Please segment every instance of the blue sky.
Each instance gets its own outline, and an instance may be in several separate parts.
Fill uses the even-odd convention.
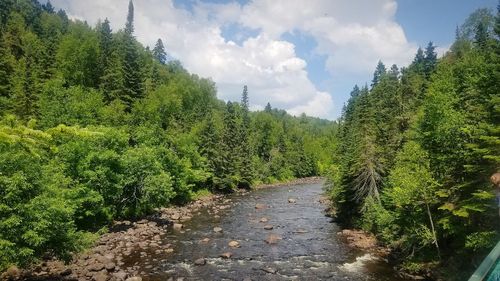
[[[399,66],[404,66],[411,62],[417,48],[433,41],[438,47],[438,53],[443,53],[453,41],[456,26],[462,24],[469,14],[478,8],[486,7],[496,11],[497,0],[281,0],[135,0],[135,30],[137,39],[146,45],[152,45],[161,37],[170,56],[180,60],[189,71],[214,80],[218,88],[218,96],[225,100],[239,101],[243,85],[248,85],[252,110],[260,110],[269,102],[275,107],[282,108],[295,115],[303,113],[333,120],[338,118],[354,84],[364,85],[370,81],[376,62],[381,59],[387,66],[395,63]],[[85,1],[65,0],[52,0],[53,6],[65,9],[70,17],[85,20],[92,24],[105,17],[109,18],[114,31],[122,28],[125,21],[128,0],[89,0]]]

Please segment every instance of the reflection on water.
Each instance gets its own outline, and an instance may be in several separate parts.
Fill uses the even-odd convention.
[[[170,231],[163,239],[174,246],[174,252],[156,254],[155,249],[151,249],[145,254],[136,253],[123,260],[126,266],[137,266],[144,280],[167,280],[171,277],[186,280],[398,280],[387,264],[373,256],[347,247],[336,235],[340,228],[321,213],[324,207],[318,201],[322,192],[321,183],[264,189],[245,194],[236,194],[229,197],[230,207],[215,211],[216,207],[202,210],[186,223],[183,231]],[[232,248],[227,244],[234,239],[239,242],[240,248]],[[205,258],[205,265],[195,265],[194,260]],[[212,231],[217,226],[224,230],[219,233]],[[220,257],[225,253],[230,253],[231,257]],[[270,243],[270,236],[276,238]]]

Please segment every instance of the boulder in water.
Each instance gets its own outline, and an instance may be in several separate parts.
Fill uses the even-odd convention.
[[[206,263],[206,259],[204,258],[198,258],[200,259],[196,259],[194,262],[195,265],[199,265],[199,266],[207,264]]]

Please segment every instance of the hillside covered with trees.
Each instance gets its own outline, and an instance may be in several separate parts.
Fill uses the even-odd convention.
[[[391,248],[395,257],[406,271],[425,274],[428,269],[446,268],[445,280],[466,280],[484,257],[500,239],[500,223],[493,187],[488,178],[500,169],[500,13],[495,16],[487,9],[480,9],[473,13],[463,25],[457,29],[455,42],[444,56],[438,60],[434,45],[430,42],[424,50],[419,49],[412,63],[401,70],[395,64],[388,68],[381,62],[377,65],[371,84],[354,88],[340,120],[339,143],[334,155],[335,165],[329,177],[328,188],[335,203],[337,219],[347,225],[360,227],[377,235],[380,241]]]
[[[162,40],[158,40],[152,50],[141,45],[134,37],[134,7],[131,1],[124,29],[111,31],[109,20],[105,19],[93,27],[85,22],[70,20],[63,10],[55,11],[49,2],[43,6],[35,0],[5,0],[0,3],[0,271],[13,264],[24,266],[47,254],[61,258],[69,258],[71,254],[85,248],[113,219],[138,217],[151,212],[156,208],[189,201],[206,192],[227,192],[257,184],[317,175],[323,172],[331,165],[336,129],[334,122],[304,116],[294,117],[269,105],[263,111],[249,112],[250,89],[242,86],[242,102],[225,102],[216,98],[216,85],[210,80],[188,73],[178,61],[168,59]]]

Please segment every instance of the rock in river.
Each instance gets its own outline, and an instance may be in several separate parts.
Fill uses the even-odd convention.
[[[206,259],[204,258],[198,258],[200,259],[196,259],[194,262],[195,265],[199,265],[199,266],[207,264],[206,263]]]
[[[234,241],[230,241],[228,244],[229,246],[234,248],[238,248],[240,247],[240,243],[238,241],[232,240]]]
[[[222,258],[228,259],[232,257],[232,253],[228,252],[224,252],[226,253],[223,253],[219,256]]]
[[[277,269],[269,267],[265,268],[262,269],[262,270],[267,273],[275,274],[277,271]]]
[[[288,201],[290,203],[296,203],[296,199],[292,198],[289,198]]]
[[[215,227],[214,226],[213,231],[217,233],[220,233],[224,230],[220,227]]]
[[[266,230],[272,230],[273,229],[273,225],[265,225],[264,228]]]
[[[283,238],[278,235],[274,234],[270,234],[265,240],[266,243],[271,244],[275,244],[280,240]]]
[[[266,205],[264,204],[258,203],[255,205],[255,209],[262,209],[266,208]]]

